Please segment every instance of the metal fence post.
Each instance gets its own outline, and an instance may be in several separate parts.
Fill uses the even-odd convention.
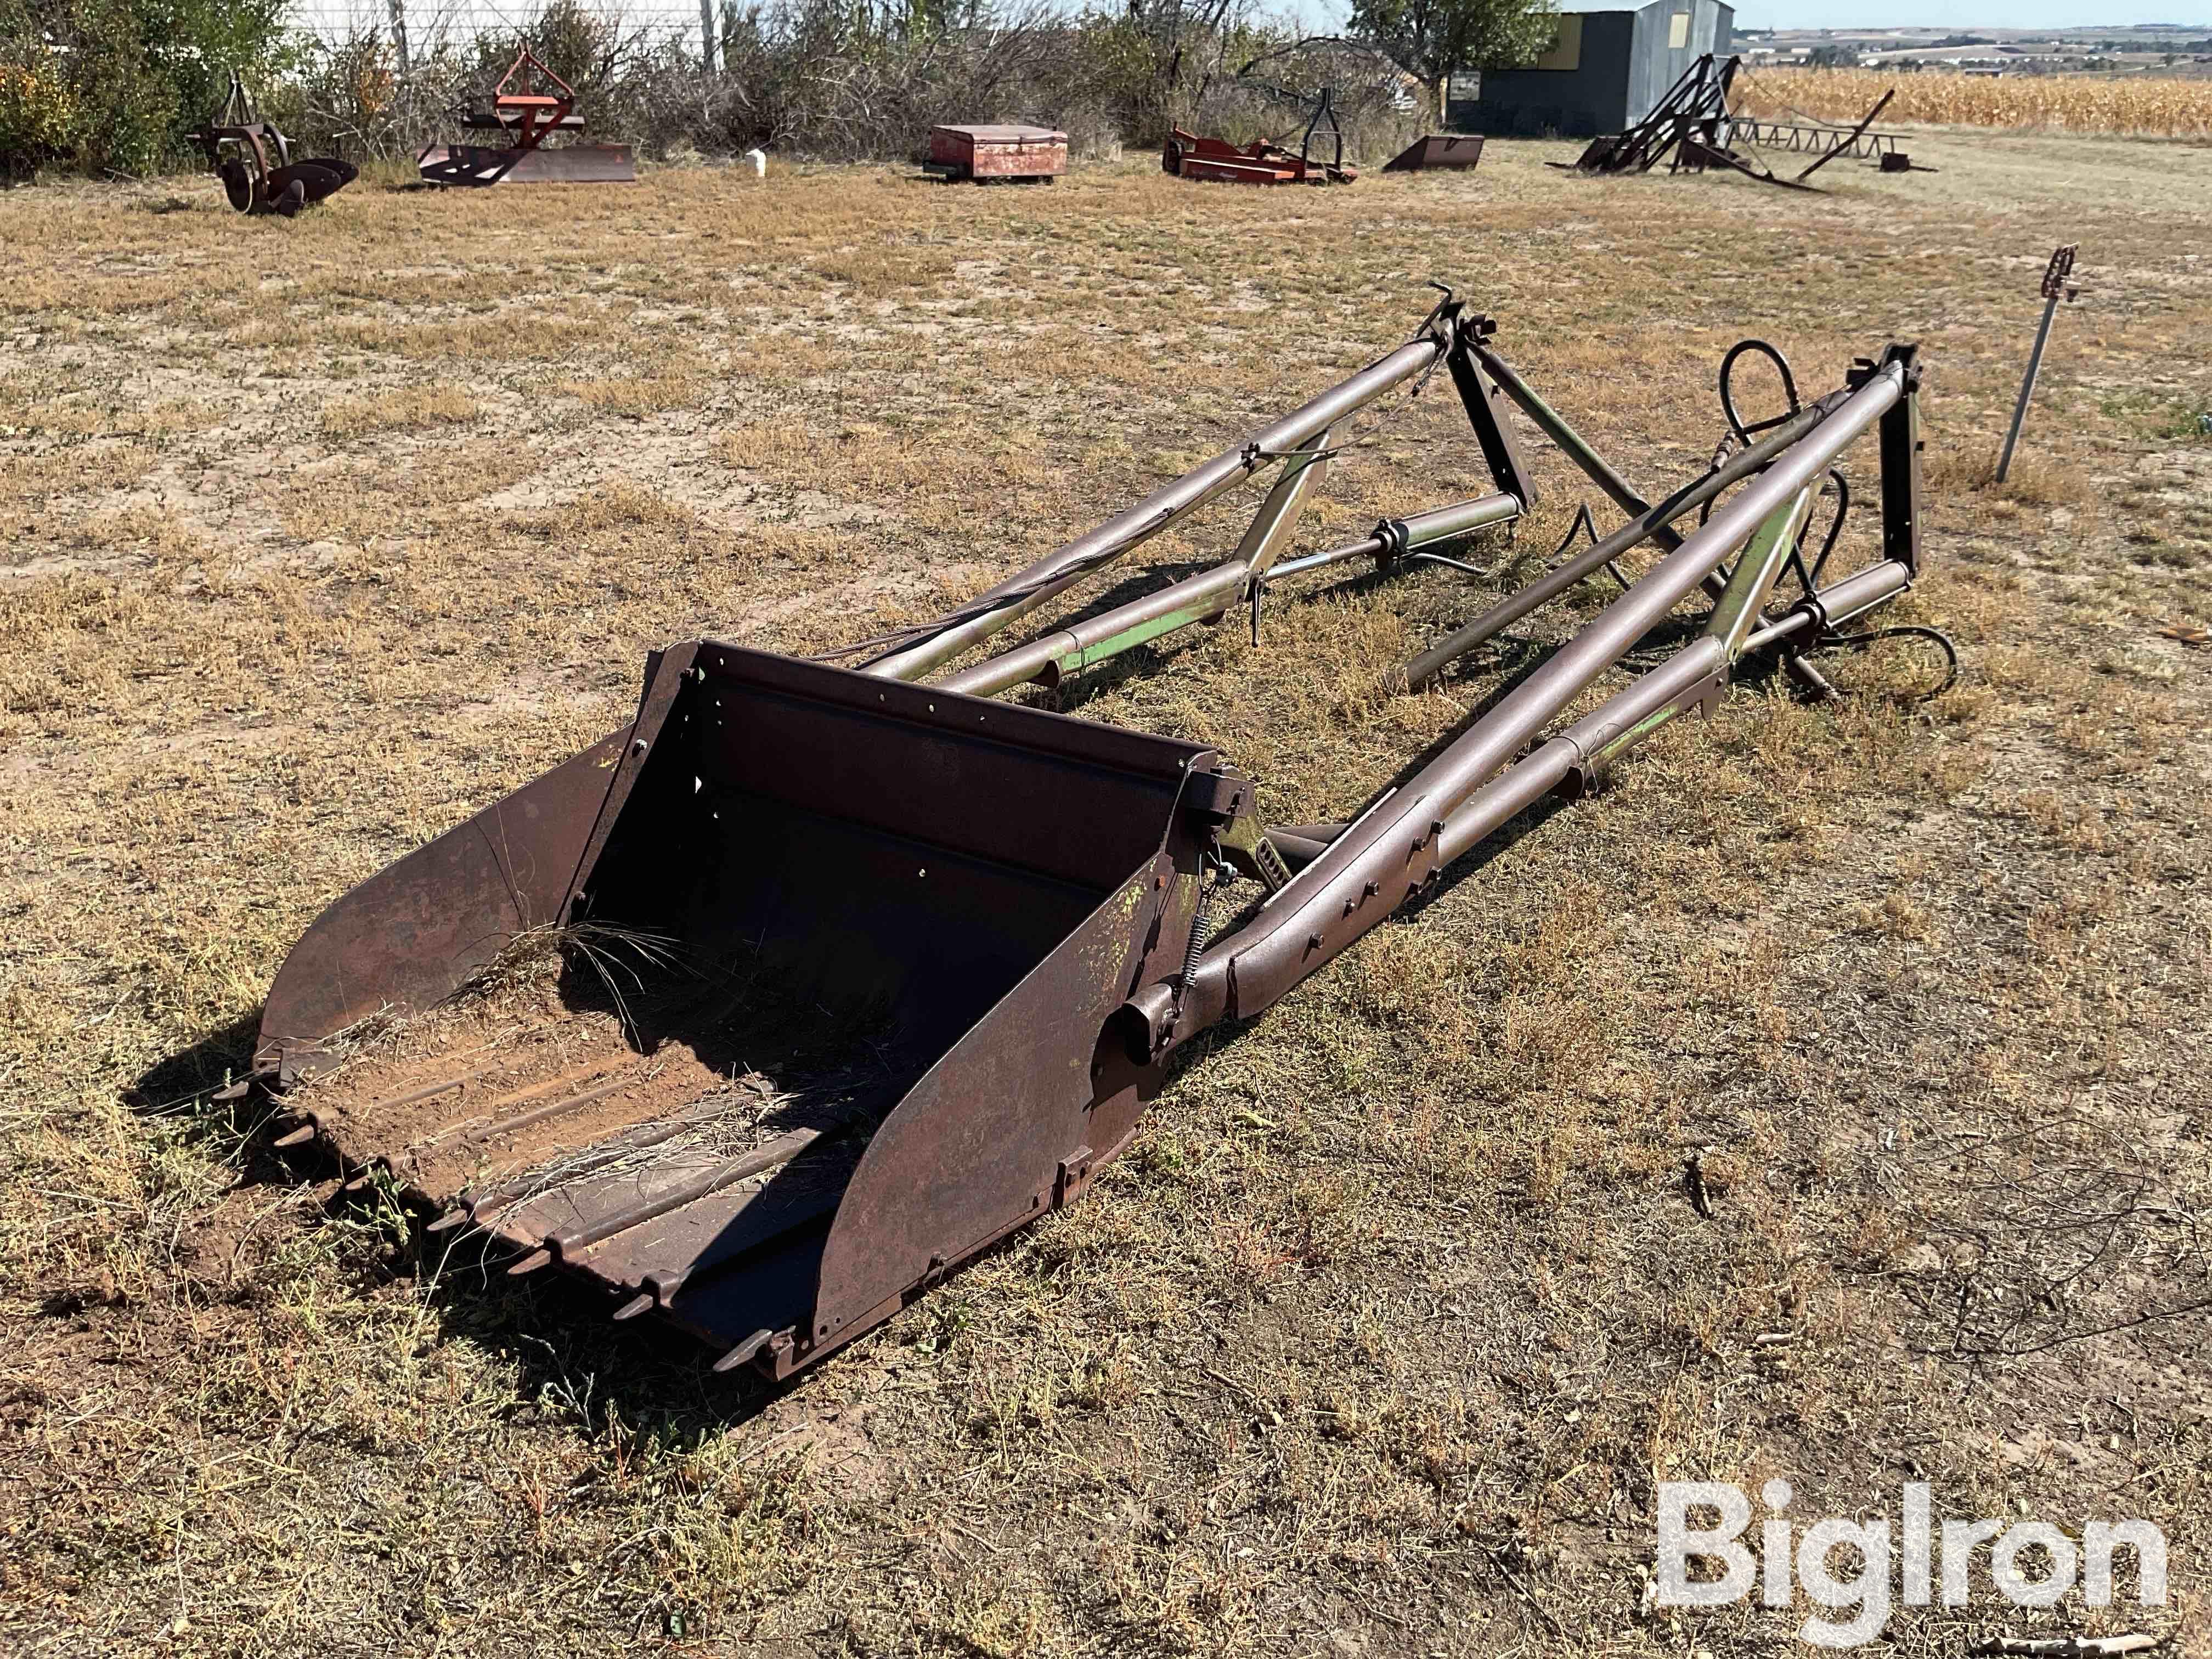
[[[2047,301],[2033,346],[2016,404],[1994,476],[1995,483],[2005,482],[2036,381],[2059,300],[2072,297],[2076,291],[2066,284],[2075,260],[2076,245],[2065,245],[2054,251],[2039,289]]]
[[[397,71],[403,77],[409,74],[410,67],[404,0],[387,0],[389,21],[395,54]]]

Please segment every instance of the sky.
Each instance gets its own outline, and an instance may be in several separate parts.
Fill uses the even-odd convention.
[[[1757,28],[1925,27],[1959,32],[1994,26],[2041,29],[2155,23],[2212,34],[2212,0],[1735,0],[1737,27]],[[295,16],[309,25],[340,27],[350,21],[382,19],[387,0],[290,0]],[[1351,0],[1259,0],[1261,11],[1294,15],[1313,33],[1333,33],[1345,26]],[[465,14],[488,25],[505,15],[520,15],[535,9],[533,0],[409,0],[410,12]],[[698,0],[619,0],[633,21],[666,20],[669,27],[696,28]]]
[[[2091,0],[1735,0],[1737,27],[1753,28],[1866,28],[1895,27],[1936,27],[1950,33],[1990,27],[2064,30],[2094,26],[2124,27],[2140,23],[2172,25],[2212,34],[2212,5],[2203,0],[2118,0],[2118,3],[2095,3]],[[1316,32],[1341,27],[1349,12],[1348,0],[1291,0],[1288,8]]]

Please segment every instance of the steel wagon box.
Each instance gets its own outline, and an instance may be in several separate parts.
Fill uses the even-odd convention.
[[[1052,179],[1065,171],[1067,155],[1067,135],[1062,131],[1018,125],[935,125],[930,134],[929,157],[924,170],[949,181],[964,179],[975,180]]]

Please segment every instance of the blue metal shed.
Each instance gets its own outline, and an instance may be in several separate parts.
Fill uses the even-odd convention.
[[[1717,0],[1653,0],[1640,8],[1620,5],[1617,0],[1554,0],[1559,27],[1553,49],[1530,69],[1482,72],[1476,97],[1459,98],[1461,77],[1455,76],[1448,104],[1448,122],[1455,131],[1502,136],[1584,137],[1621,131],[1644,118],[1684,71],[1703,53],[1727,54],[1733,33],[1734,7]]]

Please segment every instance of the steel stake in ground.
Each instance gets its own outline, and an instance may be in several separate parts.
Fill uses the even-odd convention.
[[[2005,482],[2039,374],[2057,306],[2062,298],[2071,300],[2079,291],[2068,283],[2075,261],[2077,245],[2064,245],[2054,251],[2043,277],[2040,290],[2046,301],[2032,349],[2013,416],[1994,475],[1997,483]]]

